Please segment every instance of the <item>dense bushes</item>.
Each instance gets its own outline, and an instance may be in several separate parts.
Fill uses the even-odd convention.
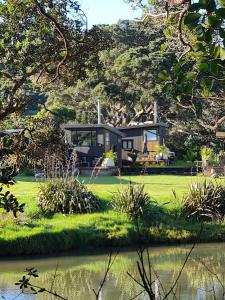
[[[38,195],[38,202],[44,212],[50,213],[54,213],[59,212],[66,214],[81,213],[90,213],[95,211],[100,208],[100,202],[98,198],[91,192],[87,190],[86,186],[75,178],[71,178],[66,180],[60,179],[51,180],[42,185],[41,185],[39,194]]]
[[[124,189],[124,187],[120,189],[113,195],[112,204],[113,208],[117,211],[126,213],[131,219],[137,219],[137,218],[142,216],[147,209],[150,203],[150,197],[148,193],[144,192],[144,185],[133,184],[131,181]]]
[[[188,194],[184,197],[183,202],[183,211],[186,216],[201,220],[223,220],[225,215],[225,186],[215,182],[206,180],[202,182],[196,182],[190,186]]]

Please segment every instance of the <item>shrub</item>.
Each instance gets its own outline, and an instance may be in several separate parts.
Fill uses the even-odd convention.
[[[197,159],[198,155],[198,152],[192,149],[187,149],[186,153],[183,158],[184,158],[185,161],[193,162]]]
[[[108,158],[114,161],[115,163],[117,156],[116,158],[116,153],[115,153],[111,150],[107,152],[104,154],[105,159],[106,158]]]
[[[135,164],[136,161],[138,156],[138,151],[137,151],[133,149],[132,148],[131,152],[129,152],[127,153],[128,157],[132,160],[132,164]]]
[[[209,165],[213,165],[218,164],[220,159],[220,155],[215,153],[213,150],[214,149],[209,148],[205,146],[201,148],[201,154],[202,160],[206,166],[207,162]]]
[[[84,213],[90,213],[95,211],[100,208],[100,202],[98,198],[91,192],[87,190],[86,186],[75,178],[70,178],[66,180],[60,179],[55,179],[48,182],[40,186],[40,191],[38,195],[38,202],[43,211],[49,213],[53,213],[60,212],[65,214]]]
[[[31,170],[33,169],[27,166],[26,166],[22,168],[19,174],[21,175],[19,176],[27,176],[25,177],[30,176],[34,176],[35,174],[34,175],[34,170]]]
[[[113,208],[117,211],[126,213],[130,219],[136,219],[142,216],[147,209],[149,204],[150,204],[150,197],[148,193],[144,192],[144,184],[140,185],[130,182],[125,188],[122,188],[117,191],[113,196],[112,203]]]
[[[186,216],[205,221],[214,220],[223,220],[225,215],[225,186],[222,185],[215,182],[211,181],[204,180],[203,182],[196,182],[190,186],[188,194],[184,197],[183,202],[183,211]]]
[[[158,156],[161,152],[163,154],[161,155],[168,157],[170,156],[170,152],[167,146],[165,145],[157,145],[155,151],[155,152]]]

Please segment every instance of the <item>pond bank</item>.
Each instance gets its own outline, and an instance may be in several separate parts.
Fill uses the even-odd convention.
[[[105,204],[105,209],[99,213],[89,214],[64,216],[61,214],[56,214],[48,216],[44,215],[37,203],[37,194],[41,183],[36,181],[31,177],[21,177],[17,178],[17,182],[10,190],[18,199],[19,203],[25,203],[25,213],[16,220],[7,216],[0,218],[0,255],[16,255],[48,254],[67,251],[73,249],[78,250],[111,247],[115,248],[136,245],[140,242],[150,245],[165,245],[187,243],[191,243],[195,241],[201,227],[200,223],[192,223],[184,219],[180,214],[180,202],[173,198],[172,189],[176,191],[178,199],[184,194],[190,183],[197,179],[190,176],[156,175],[145,176],[97,177],[92,183],[88,177],[83,179],[90,190],[94,192]],[[143,225],[140,228],[140,236],[137,232],[135,224],[124,214],[116,212],[110,209],[111,194],[123,185],[127,185],[130,181],[137,183],[144,183],[146,192],[148,192],[155,203],[152,207],[143,221]],[[199,242],[225,242],[225,223],[215,223],[205,223],[203,230],[199,238]]]
[[[201,234],[199,236],[201,225],[197,223],[193,224],[188,224],[183,220],[182,222],[176,221],[173,226],[161,223],[157,226],[142,226],[139,234],[137,233],[136,228],[133,224],[124,218],[124,220],[115,216],[111,218],[99,214],[91,215],[94,219],[89,219],[90,223],[85,225],[81,224],[75,228],[67,228],[55,231],[48,228],[43,232],[33,232],[31,227],[27,233],[27,226],[20,226],[20,230],[16,234],[13,239],[0,238],[0,256],[32,255],[58,253],[73,250],[94,250],[106,248],[106,253],[110,247],[116,249],[123,247],[133,246],[141,244],[152,245],[171,245],[195,242],[197,235],[199,243],[214,242],[225,242],[225,225],[221,224],[209,223],[204,225]]]

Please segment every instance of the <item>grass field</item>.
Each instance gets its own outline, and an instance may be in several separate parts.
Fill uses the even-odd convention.
[[[110,208],[98,213],[82,215],[64,216],[61,214],[56,214],[52,216],[44,216],[37,204],[37,195],[41,182],[37,182],[31,177],[18,177],[17,182],[11,189],[21,203],[26,203],[24,215],[20,216],[19,220],[15,220],[8,216],[2,216],[0,222],[0,255],[14,254],[18,255],[23,254],[48,253],[86,247],[97,247],[130,245],[138,242],[138,238],[135,225],[123,214],[114,212]],[[142,241],[149,243],[167,243],[192,242],[198,233],[200,227],[200,223],[191,223],[185,220],[179,213],[180,201],[174,199],[172,190],[175,190],[179,200],[187,190],[190,183],[202,179],[189,176],[157,175],[151,175],[149,176],[96,177],[90,180],[90,178],[81,178],[95,194],[105,201],[110,201],[112,195],[121,185],[125,185],[130,181],[138,183],[145,183],[145,189],[158,204],[149,214],[142,229]],[[201,236],[202,241],[225,241],[225,224],[209,223],[204,226],[205,227]]]

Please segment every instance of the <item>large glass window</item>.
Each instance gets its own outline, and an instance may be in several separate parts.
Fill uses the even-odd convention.
[[[146,134],[145,132],[147,139],[147,141],[156,141],[157,139],[157,130],[148,130],[150,131],[146,131]]]
[[[92,130],[93,131],[87,131],[77,130],[72,132],[72,141],[73,145],[78,146],[87,146],[96,145],[97,136],[96,135],[96,131]]]
[[[132,149],[133,147],[133,140],[123,140],[122,143],[122,148],[125,149]]]

